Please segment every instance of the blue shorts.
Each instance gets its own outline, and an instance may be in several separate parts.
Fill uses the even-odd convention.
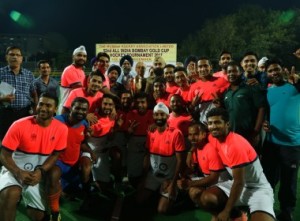
[[[79,169],[77,165],[71,166],[62,162],[61,160],[57,160],[56,162],[56,166],[58,166],[61,170],[62,173],[61,178],[61,185],[63,190],[68,187],[73,187],[78,188],[78,187],[80,183],[80,173]]]

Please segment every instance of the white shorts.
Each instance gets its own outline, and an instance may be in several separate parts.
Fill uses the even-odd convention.
[[[126,163],[127,161],[127,169],[128,177],[137,177],[142,176],[144,159],[146,152],[145,146],[146,138],[145,136],[131,136],[128,143],[127,158]]]
[[[10,172],[4,167],[3,166],[0,175],[0,192],[4,189],[11,186],[18,186],[22,188],[22,195],[25,205],[42,211],[45,211],[46,206],[46,198],[45,194],[44,189],[45,188],[43,184],[38,184],[34,186],[23,185],[15,179],[14,175]]]
[[[172,200],[176,200],[178,193],[178,189],[176,185],[175,189],[176,187],[176,194],[175,198],[170,198],[169,194],[166,192],[164,186],[168,184],[170,181],[171,180],[164,177],[159,177],[155,176],[150,170],[147,175],[144,188],[147,189],[154,191],[158,191],[156,190],[160,189],[160,195],[164,196],[164,197],[172,199]]]
[[[96,181],[109,182],[110,180],[110,166],[109,147],[107,141],[107,137],[105,136],[103,137],[92,137],[87,140],[88,144],[93,151],[96,155],[97,159],[96,163],[93,165],[92,170],[93,179]],[[87,157],[91,158],[90,154],[86,152],[81,153],[81,157]]]
[[[275,217],[274,209],[273,208],[274,200],[274,196],[273,191],[270,185],[266,184],[266,186],[264,187],[255,187],[257,188],[251,187],[244,187],[241,194],[240,198],[236,204],[236,206],[248,206],[250,210],[250,213],[253,213],[257,211],[261,211],[266,213],[274,217]],[[233,183],[233,179],[228,181],[222,182],[215,185],[216,186],[220,188],[228,197]]]

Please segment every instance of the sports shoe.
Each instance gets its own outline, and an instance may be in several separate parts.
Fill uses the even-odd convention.
[[[51,221],[61,221],[61,216],[59,212],[55,213],[51,213],[50,220]]]

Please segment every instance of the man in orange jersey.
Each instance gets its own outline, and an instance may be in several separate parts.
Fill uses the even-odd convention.
[[[214,107],[213,101],[215,97],[224,92],[228,88],[229,84],[224,78],[217,78],[212,75],[212,67],[211,63],[209,59],[205,57],[200,57],[197,64],[199,75],[199,80],[191,86],[189,96],[189,100],[191,103],[190,110],[191,108],[192,112],[197,111],[199,114],[199,121],[206,124],[206,114],[210,109]]]
[[[83,69],[85,64],[87,60],[87,54],[86,50],[84,46],[80,46],[73,51],[73,57],[72,55],[73,63],[65,68],[61,76],[60,98],[60,104],[58,109],[58,113],[60,114],[62,110],[64,104],[71,91],[76,88],[83,87],[85,82],[85,74]]]
[[[94,155],[89,147],[83,142],[86,138],[85,134],[88,127],[88,123],[85,119],[88,112],[89,106],[89,101],[82,97],[78,97],[73,100],[70,110],[70,113],[66,113],[61,115],[57,115],[55,118],[66,125],[68,128],[68,138],[67,147],[65,151],[61,153],[55,165],[47,174],[47,184],[48,204],[50,208],[51,212],[51,221],[56,221],[60,220],[59,207],[59,202],[62,189],[63,190],[69,185],[77,181],[79,177],[79,172],[78,161],[80,156],[80,152],[83,151],[90,152],[93,157]],[[88,180],[83,182],[83,189],[87,192],[85,187],[88,186]]]
[[[189,96],[190,86],[188,82],[187,72],[185,68],[181,67],[176,67],[174,71],[175,75],[175,82],[179,87],[175,94],[179,94],[182,98],[184,102],[185,105],[189,103],[188,94]]]
[[[240,205],[249,207],[252,221],[274,221],[275,215],[273,207],[274,202],[273,191],[265,176],[257,154],[254,149],[245,138],[229,130],[229,116],[226,110],[219,108],[214,108],[208,112],[207,116],[209,133],[211,133],[210,142],[217,150],[221,159],[227,170],[233,178],[231,188],[227,188],[224,186],[220,186],[213,188],[209,188],[202,193],[202,208],[211,212],[216,220],[224,221],[229,219],[230,213],[234,206]],[[229,197],[224,207],[220,209],[218,199],[224,196],[224,193]]]
[[[216,150],[208,141],[208,130],[206,125],[200,123],[198,124],[192,124],[188,129],[188,138],[191,143],[192,147],[188,153],[188,159],[192,159],[191,161],[187,161],[187,166],[196,171],[201,171],[205,177],[199,177],[198,174],[194,174],[195,176],[190,178],[183,178],[177,181],[177,184],[180,189],[187,189],[191,200],[201,206],[201,195],[204,190],[208,187],[215,185],[219,182],[225,181],[229,179],[229,175],[224,166]],[[227,198],[224,194],[223,203],[224,205]]]
[[[178,85],[175,83],[174,78],[174,72],[175,66],[171,64],[167,64],[164,68],[164,73],[163,77],[165,78],[166,82],[166,92],[171,93],[169,94],[174,94],[178,89]]]
[[[115,119],[111,119],[111,114],[115,107],[115,97],[106,93],[103,97],[101,104],[101,108],[96,115],[98,119],[97,123],[91,126],[92,133],[91,131],[92,136],[87,139],[87,142],[90,147],[95,155],[94,165],[92,166],[91,162],[93,162],[90,152],[83,152],[81,159],[81,165],[83,173],[83,179],[88,180],[91,170],[93,175],[94,180],[98,184],[100,188],[107,188],[110,181],[110,158],[109,160],[110,152],[110,147],[108,144],[108,135],[110,135],[115,125]]]
[[[167,124],[167,120],[169,113],[168,107],[163,103],[159,103],[154,107],[153,116],[156,128],[153,132],[148,132],[146,148],[147,147],[149,153],[145,156],[144,167],[144,171],[145,179],[141,188],[137,194],[137,200],[139,204],[147,201],[151,195],[153,195],[156,191],[160,189],[160,196],[157,208],[158,213],[167,213],[173,205],[177,196],[177,180],[184,164],[185,148],[183,134],[177,129],[169,128]]]
[[[0,159],[3,165],[0,176],[0,220],[10,221],[15,220],[16,214],[16,208],[22,194],[28,213],[32,220],[40,221],[44,219],[46,209],[43,197],[42,189],[41,187],[46,174],[53,166],[58,158],[59,152],[65,149],[67,145],[67,136],[68,130],[66,126],[57,120],[52,118],[57,109],[58,100],[48,94],[42,94],[39,99],[36,110],[38,115],[23,118],[13,123],[9,129],[3,140],[1,150]]]

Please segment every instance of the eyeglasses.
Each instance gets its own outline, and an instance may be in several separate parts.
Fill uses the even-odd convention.
[[[12,57],[16,56],[17,57],[21,57],[22,55],[21,54],[9,53],[8,55]]]

